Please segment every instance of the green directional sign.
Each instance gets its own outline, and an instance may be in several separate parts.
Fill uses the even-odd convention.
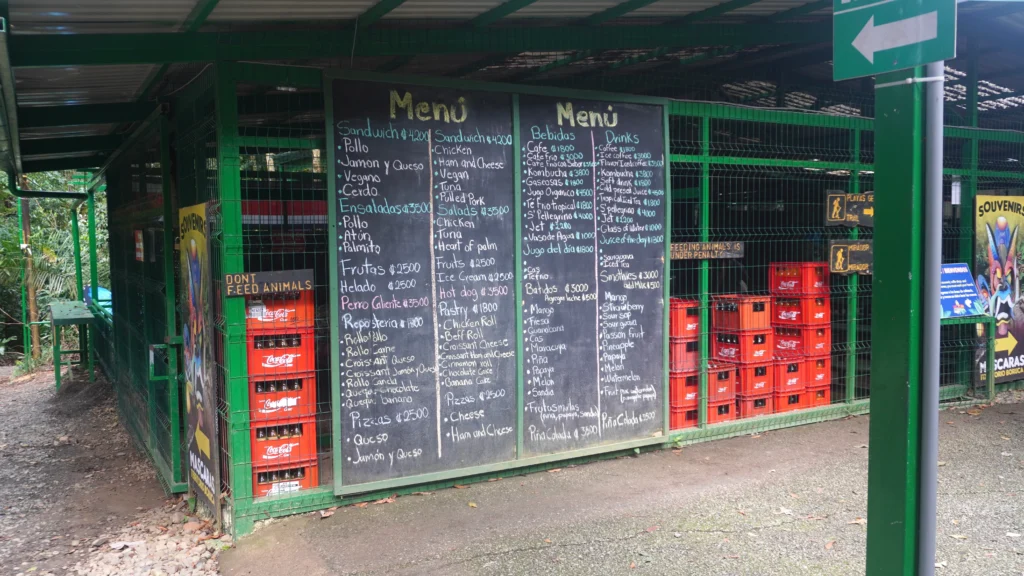
[[[873,75],[954,58],[956,53],[956,0],[834,0],[833,13],[833,68],[835,81]]]

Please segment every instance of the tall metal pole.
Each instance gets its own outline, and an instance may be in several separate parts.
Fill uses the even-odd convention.
[[[940,61],[926,66],[925,131],[924,255],[922,293],[922,309],[921,428],[920,439],[921,445],[919,489],[920,499],[919,515],[918,574],[922,576],[934,575],[936,543],[936,518],[938,443],[939,377],[940,292],[942,251],[943,147],[944,63]]]

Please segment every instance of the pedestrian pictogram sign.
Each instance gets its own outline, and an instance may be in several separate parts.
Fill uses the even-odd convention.
[[[830,242],[830,272],[834,274],[846,275],[853,274],[873,274],[873,244],[871,240],[837,240]]]
[[[878,74],[954,58],[956,53],[956,0],[833,0],[833,76],[836,81]]]
[[[842,191],[828,190],[827,195],[825,222],[827,226],[866,227],[873,228],[874,204],[874,192],[870,192],[855,194],[848,194]]]

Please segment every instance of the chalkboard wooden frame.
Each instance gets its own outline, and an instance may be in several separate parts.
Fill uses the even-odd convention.
[[[522,339],[517,337],[516,389],[517,421],[516,458],[505,462],[433,472],[351,485],[343,485],[342,448],[341,389],[338,346],[339,336],[337,298],[330,298],[331,372],[332,449],[334,494],[341,496],[493,473],[601,454],[667,443],[669,439],[669,376],[668,365],[671,262],[671,174],[669,120],[670,99],[594,91],[524,86],[515,84],[478,82],[426,77],[341,70],[325,70],[323,75],[327,164],[333,171],[335,160],[333,80],[393,83],[438,88],[448,88],[509,93],[512,97],[513,159],[515,202],[515,295],[517,302],[522,303],[522,286],[521,169],[519,95],[530,95],[588,99],[653,105],[662,107],[664,144],[665,220],[666,239],[664,248],[663,289],[663,371],[662,394],[663,427],[661,435],[543,455],[523,457],[524,372]],[[328,222],[332,245],[336,251],[337,231],[336,178],[328,178]],[[337,258],[328,258],[330,286],[338,286]],[[516,331],[521,334],[523,322],[521,305],[516,307]]]

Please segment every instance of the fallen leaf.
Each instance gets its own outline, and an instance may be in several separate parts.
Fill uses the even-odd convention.
[[[799,499],[800,497],[799,495],[794,493],[789,493],[790,497],[794,499]]]
[[[779,513],[781,514],[788,515],[792,516],[794,514],[792,510],[789,509],[784,507],[780,507],[780,509]]]
[[[393,494],[392,496],[378,500],[373,503],[376,505],[385,504],[389,504],[395,502],[397,498],[397,494]]]
[[[741,557],[738,555],[729,555],[727,556],[723,556],[723,558],[730,559],[737,559]]]
[[[937,465],[940,467],[945,466],[946,466],[947,462],[945,461],[938,461]]]
[[[959,540],[967,540],[967,536],[958,534],[953,534],[955,535],[950,535],[951,538]]]
[[[560,468],[556,468],[554,469],[548,470],[549,473],[556,473],[562,471],[562,469]]]
[[[1001,436],[1001,439],[1007,441],[1011,440],[1012,439],[1006,436]]]
[[[337,510],[338,508],[337,506],[333,506],[328,508],[327,511],[332,512]]]
[[[432,495],[433,493],[434,492],[424,491],[420,491],[416,492],[413,492],[412,495],[423,496]]]
[[[737,513],[743,516],[746,516],[746,514],[745,512],[741,510],[737,510]]]
[[[474,502],[469,502],[468,505],[471,508],[477,508],[477,504]]]
[[[1012,532],[1008,532],[1007,531],[1006,536],[1012,538],[1020,538],[1021,534],[1020,533]]]
[[[465,489],[469,487],[470,486],[464,485],[460,485],[456,484],[456,485],[452,486],[457,489]]]
[[[651,533],[657,531],[659,528],[659,526],[651,526],[646,529],[646,532]]]
[[[867,521],[866,519],[859,517],[847,523],[850,525],[854,524],[863,526],[866,525]]]
[[[629,568],[632,569],[636,569],[636,564],[635,562],[631,562]]]
[[[978,409],[970,409],[972,410],[967,410],[967,412],[966,413],[973,416],[977,416],[981,415],[982,411]]]
[[[544,539],[544,543],[550,544],[553,542],[549,539]]]
[[[947,566],[947,562],[945,561],[941,561],[943,562],[939,562],[935,563],[935,568],[944,568]]]
[[[334,515],[334,511],[327,510],[324,510],[320,511],[320,518],[322,519],[330,517]]]
[[[861,444],[856,447],[864,449],[868,448],[868,446],[867,444]]]
[[[1011,457],[1013,454],[1009,452],[1003,452],[1002,451],[1001,456],[1006,457]]]
[[[682,452],[682,450],[680,449],[673,449],[672,452],[676,455],[680,455]]]
[[[501,477],[495,477],[497,478],[492,478],[487,481],[489,482],[494,482],[498,481],[502,479]]]
[[[361,502],[353,505],[356,507],[359,508],[364,508],[368,506],[369,504],[369,502]]]
[[[809,515],[804,519],[809,520],[824,520],[828,518],[826,517],[825,517]]]
[[[825,549],[828,550],[832,550],[835,544],[835,541],[833,540],[828,542],[825,545]]]
[[[751,438],[755,439],[760,438],[763,436],[760,434],[753,434],[752,433]]]

